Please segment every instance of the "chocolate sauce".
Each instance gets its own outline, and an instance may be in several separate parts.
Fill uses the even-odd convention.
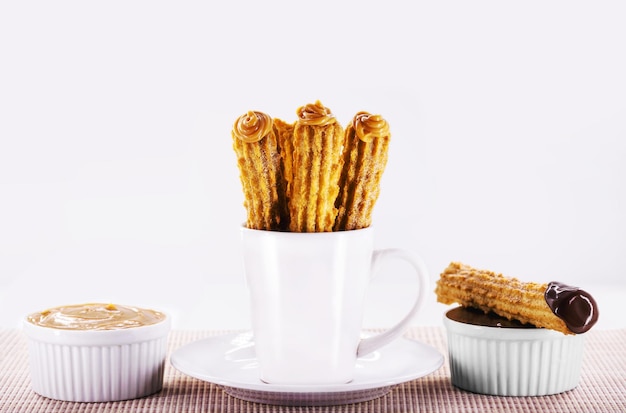
[[[458,307],[451,310],[446,313],[447,317],[451,319],[462,323],[489,327],[512,328],[537,328],[531,324],[523,324],[516,320],[509,320],[494,313],[493,312],[485,313],[481,310],[469,307]]]
[[[597,322],[599,313],[596,302],[590,294],[585,291],[578,288],[557,282],[550,282],[545,293],[545,300],[555,315],[562,319],[570,331],[574,333],[579,334],[586,332]]]

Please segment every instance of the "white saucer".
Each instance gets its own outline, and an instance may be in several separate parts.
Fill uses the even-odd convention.
[[[437,370],[443,364],[444,358],[434,347],[406,338],[398,339],[377,351],[358,359],[354,380],[349,383],[337,385],[275,385],[262,382],[259,378],[258,364],[254,352],[254,343],[252,333],[236,333],[226,335],[211,337],[187,344],[174,351],[170,358],[171,364],[181,372],[195,378],[213,383],[222,387],[225,392],[237,398],[254,402],[281,405],[332,405],[353,403],[371,400],[384,395],[390,391],[392,386],[425,376]]]

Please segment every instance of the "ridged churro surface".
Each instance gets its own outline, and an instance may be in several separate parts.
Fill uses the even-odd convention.
[[[274,126],[276,135],[278,139],[278,144],[282,160],[283,172],[285,183],[285,194],[287,201],[291,196],[291,188],[293,180],[293,159],[294,145],[293,141],[294,127],[294,123],[288,123],[278,118],[274,118]]]
[[[339,184],[340,191],[336,203],[338,213],[333,230],[350,230],[364,228],[371,225],[373,209],[380,192],[380,181],[387,163],[390,134],[387,121],[379,115],[373,115],[363,111],[357,113],[345,131],[345,146],[343,154],[343,168]]]
[[[271,117],[264,113],[256,111],[250,111],[235,120],[232,132],[233,148],[237,155],[237,163],[240,173],[240,178],[244,194],[244,203],[247,213],[246,227],[253,229],[274,230],[285,229],[288,221],[286,196],[278,138]]]
[[[336,216],[335,200],[339,191],[338,183],[341,172],[342,162],[341,154],[344,138],[343,128],[337,121],[330,110],[318,101],[314,104],[308,104],[299,108],[297,112],[298,118],[295,123],[293,135],[293,144],[292,173],[290,179],[288,204],[290,215],[289,230],[293,232],[332,232]]]
[[[559,331],[565,334],[574,334],[567,327],[564,321],[554,314],[546,302],[545,295],[548,284],[525,282],[489,271],[476,269],[464,264],[453,262],[442,272],[436,286],[437,300],[444,304],[450,304],[457,303],[467,307],[477,308],[487,313],[491,311],[510,320],[517,320],[523,323],[528,323],[540,328],[546,328]]]

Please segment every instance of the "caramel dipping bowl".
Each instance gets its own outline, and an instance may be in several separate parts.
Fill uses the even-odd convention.
[[[501,396],[539,396],[561,393],[575,388],[579,383],[583,354],[584,335],[566,335],[559,332],[546,329],[505,327],[478,325],[457,321],[451,318],[449,314],[458,309],[451,309],[444,315],[443,320],[447,332],[451,382],[456,387],[476,393]]]
[[[56,400],[80,402],[103,402],[133,399],[156,393],[162,388],[167,346],[167,337],[171,327],[170,316],[164,315],[162,320],[154,324],[126,328],[103,330],[69,330],[37,325],[25,318],[22,324],[24,332],[28,340],[29,358],[32,388],[39,395]]]

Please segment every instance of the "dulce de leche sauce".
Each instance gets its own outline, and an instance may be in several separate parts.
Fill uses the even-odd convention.
[[[357,113],[353,119],[353,126],[359,139],[365,142],[369,142],[376,138],[380,138],[389,137],[390,134],[388,122],[380,115],[376,115],[363,111]]]
[[[28,315],[27,320],[31,323],[40,326],[68,330],[111,330],[131,328],[155,324],[165,319],[165,314],[153,310],[121,305],[97,303],[61,306]]]
[[[297,122],[303,125],[324,126],[337,122],[337,120],[329,108],[325,107],[319,100],[312,104],[307,104],[298,108],[296,112],[298,118]]]
[[[232,133],[234,137],[248,143],[253,143],[259,141],[271,132],[273,122],[271,117],[263,112],[255,111],[248,111],[247,113],[239,117],[235,122],[233,126]]]

